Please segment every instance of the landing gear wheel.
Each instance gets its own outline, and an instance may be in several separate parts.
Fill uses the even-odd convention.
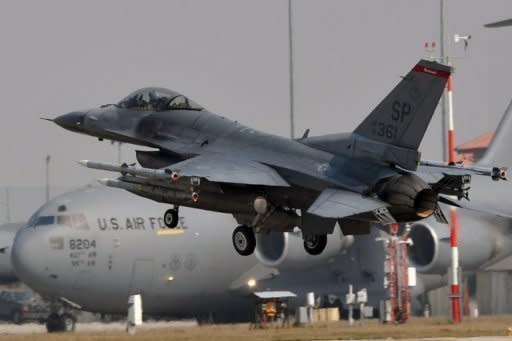
[[[179,218],[177,209],[168,209],[164,214],[164,221],[165,225],[169,228],[174,228],[177,226]]]
[[[12,315],[12,321],[16,324],[21,324],[22,322],[22,313],[19,311],[15,311]]]
[[[60,316],[59,321],[60,319],[60,331],[67,332],[73,332],[75,329],[75,320],[74,316],[68,313],[64,313],[64,314]]]
[[[254,251],[256,246],[256,241],[255,236],[253,231],[250,227],[243,225],[236,227],[233,233],[232,237],[232,241],[235,249],[240,255],[245,256],[251,255]]]
[[[130,335],[135,335],[136,331],[136,325],[131,322],[129,322],[127,323],[126,332]]]
[[[306,240],[304,242],[304,250],[311,255],[318,255],[322,253],[326,246],[327,242],[327,235],[323,234],[324,235],[315,235],[312,239]]]
[[[57,313],[53,313],[49,315],[46,320],[46,328],[48,333],[51,333],[59,331],[60,318],[58,314]]]

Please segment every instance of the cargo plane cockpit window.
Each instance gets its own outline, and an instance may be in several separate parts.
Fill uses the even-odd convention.
[[[89,227],[86,219],[84,215],[85,214],[73,214],[72,217],[73,227],[77,229],[89,229]]]
[[[118,107],[129,109],[150,110],[158,111],[177,110],[202,110],[203,108],[193,101],[186,97],[178,93],[168,89],[162,88],[143,88],[132,93],[126,97],[117,104]]]
[[[56,218],[53,216],[39,216],[35,221],[34,226],[42,226],[53,225],[55,220],[54,218]]]
[[[57,225],[62,226],[71,227],[71,217],[68,215],[59,215],[61,216],[57,216]]]
[[[90,228],[85,217],[83,213],[75,213],[77,214],[68,215],[46,216],[39,216],[35,215],[31,217],[26,226],[29,227],[36,227],[54,225],[85,230]]]

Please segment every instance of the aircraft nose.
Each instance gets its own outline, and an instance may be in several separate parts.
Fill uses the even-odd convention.
[[[40,261],[45,258],[41,251],[41,239],[31,228],[25,228],[18,232],[13,244],[11,254],[12,265],[17,276],[24,282],[30,285],[36,279],[43,268],[43,266]]]
[[[77,111],[61,115],[54,119],[54,122],[60,126],[66,129],[74,131],[83,131],[84,127],[84,120],[86,113],[84,112]]]
[[[4,231],[0,231],[0,283],[7,282],[11,281],[16,279],[11,262],[11,248],[13,244],[14,237],[14,233]]]

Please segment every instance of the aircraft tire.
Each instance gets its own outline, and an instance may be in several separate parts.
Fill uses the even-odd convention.
[[[60,318],[58,314],[56,313],[51,313],[46,320],[46,328],[48,333],[58,332],[59,330]]]
[[[127,323],[126,332],[130,335],[135,335],[136,331],[136,325],[130,322]]]
[[[74,332],[75,328],[75,324],[76,320],[74,316],[68,313],[63,313],[59,318],[59,323],[60,331],[65,332]]]
[[[311,255],[318,255],[322,253],[325,248],[327,244],[327,235],[323,234],[321,235],[316,235],[314,239],[312,240],[305,240],[304,243],[304,248],[307,253]]]
[[[178,212],[178,210],[174,209],[168,209],[164,214],[164,221],[165,225],[169,228],[175,228],[178,224],[179,217]]]
[[[251,255],[254,251],[256,246],[256,239],[253,230],[249,227],[244,225],[240,225],[233,232],[232,239],[233,245],[238,254],[245,256]]]

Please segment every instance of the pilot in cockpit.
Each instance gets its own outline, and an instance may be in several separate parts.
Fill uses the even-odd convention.
[[[202,110],[203,108],[193,101],[182,95],[171,90],[160,88],[143,88],[132,93],[119,102],[117,106],[121,108],[132,109],[161,111],[174,110]]]

